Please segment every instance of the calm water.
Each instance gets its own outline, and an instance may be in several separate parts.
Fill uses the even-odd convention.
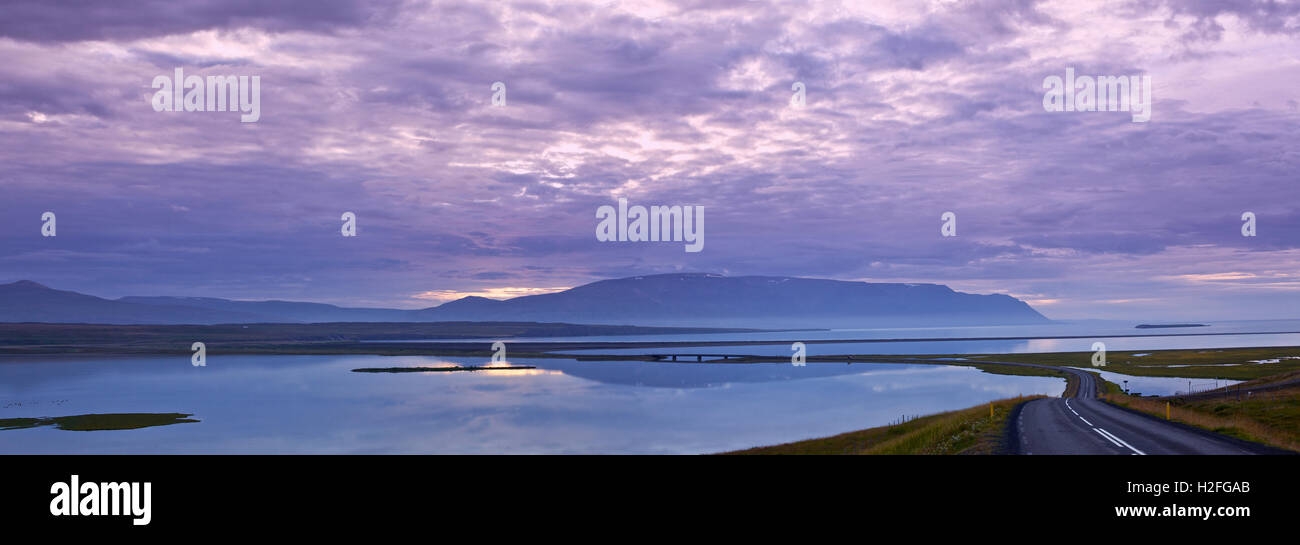
[[[362,356],[222,356],[210,352],[207,367],[193,368],[186,357],[62,359],[0,358],[0,418],[131,412],[191,412],[200,422],[133,430],[77,432],[46,427],[0,431],[0,453],[705,453],[811,438],[885,424],[903,415],[925,414],[968,407],[995,399],[1033,394],[1060,395],[1063,379],[992,375],[964,367],[875,364],[746,365],[514,360],[513,365],[538,365],[536,370],[405,374],[351,373],[352,368],[486,363],[483,359]]]
[[[808,355],[857,354],[905,355],[1075,352],[1092,352],[1092,342],[1101,341],[1112,351],[1271,346],[1300,346],[1300,333],[1275,333],[1290,331],[1300,332],[1300,320],[1211,322],[1207,327],[1154,329],[1135,329],[1135,323],[1102,321],[1066,322],[1028,326],[992,326],[939,328],[845,329],[748,333],[674,335],[608,336],[501,339],[507,342],[616,342],[649,341],[674,342],[793,340],[804,341],[854,339],[925,339],[901,342],[807,344]],[[721,354],[742,354],[786,356],[790,354],[790,345],[738,345],[701,348],[608,349],[560,352],[575,354],[595,352],[603,354],[692,353],[703,351]],[[1046,339],[947,341],[938,339],[958,338],[1076,336],[1088,337],[1071,339]],[[1175,336],[1116,337],[1135,334]],[[468,342],[463,339],[428,339],[452,342]],[[418,341],[375,341],[380,342],[422,342]]]
[[[968,407],[996,399],[1033,394],[1060,395],[1063,379],[990,375],[967,367],[885,364],[686,364],[631,362],[581,362],[554,359],[514,360],[515,365],[536,365],[536,370],[405,374],[359,374],[353,368],[487,363],[490,341],[483,341],[483,358],[345,356],[209,356],[208,367],[192,368],[188,356],[135,358],[0,358],[0,418],[67,416],[92,413],[190,413],[201,422],[122,431],[71,432],[50,427],[0,431],[0,453],[704,453],[786,442],[886,424],[904,415],[921,415]],[[905,354],[1091,351],[1092,342],[1102,340],[1110,351],[1300,345],[1300,334],[1249,334],[1225,336],[1113,337],[1133,333],[1246,333],[1300,331],[1300,320],[1257,322],[1224,322],[1206,328],[1135,330],[1133,324],[1102,322],[951,328],[865,329],[713,335],[640,336],[531,339],[540,341],[926,339],[907,342],[807,344],[808,355],[856,353]],[[699,348],[600,350],[607,353],[716,353],[790,355],[788,344]],[[1145,394],[1170,394],[1188,387],[1187,379],[1124,376],[1103,371],[1105,378]],[[1082,339],[951,341],[929,340],[950,337],[1084,335],[1096,335]],[[1192,388],[1202,390],[1214,381],[1192,380]]]

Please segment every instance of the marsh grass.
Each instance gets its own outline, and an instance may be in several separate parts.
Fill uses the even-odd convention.
[[[1101,370],[1134,376],[1176,377],[1185,378],[1221,378],[1235,380],[1257,379],[1289,372],[1300,372],[1300,359],[1285,359],[1300,355],[1300,347],[1267,347],[1259,348],[1188,349],[1169,350],[1113,351],[1107,353],[1107,366]],[[980,359],[1054,366],[1091,367],[1092,352],[1062,352],[1058,353],[1034,353],[990,354]],[[972,356],[966,356],[967,361],[942,361],[954,365],[971,364]],[[1276,363],[1254,363],[1278,358]],[[1144,356],[1133,356],[1139,353],[1149,354]],[[926,356],[932,358],[950,356]]]

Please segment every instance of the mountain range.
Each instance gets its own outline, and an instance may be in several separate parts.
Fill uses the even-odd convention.
[[[747,276],[735,277],[703,273],[650,275],[599,281],[558,292],[499,300],[470,296],[425,309],[352,308],[318,303],[283,301],[245,301],[203,297],[133,296],[111,299],[55,289],[27,280],[0,285],[0,322],[156,324],[495,321],[521,321],[658,326],[767,327],[875,327],[1032,324],[1050,321],[1023,301],[1003,294],[983,295],[958,292],[939,284],[874,283],[790,277]]]

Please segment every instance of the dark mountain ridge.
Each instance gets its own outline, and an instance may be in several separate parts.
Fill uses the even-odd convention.
[[[28,280],[0,285],[0,322],[157,324],[491,321],[521,321],[660,326],[760,327],[880,327],[1029,324],[1050,322],[1026,303],[1004,294],[983,295],[958,292],[939,284],[872,283],[790,277],[749,276],[731,277],[713,274],[692,273],[654,275],[599,281],[558,292],[499,300],[471,296],[420,310],[341,307],[327,304],[285,301],[241,301],[203,297],[133,296],[113,300],[67,291],[55,290]]]

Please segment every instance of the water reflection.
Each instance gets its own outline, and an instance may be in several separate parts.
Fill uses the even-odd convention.
[[[460,358],[357,356],[223,356],[209,352],[207,367],[191,367],[188,357],[61,359],[7,358],[0,365],[0,419],[95,413],[180,412],[203,415],[201,423],[75,435],[46,427],[5,431],[0,437],[0,453],[703,453],[816,437],[885,424],[901,416],[953,410],[1015,395],[1059,394],[1065,382],[1057,378],[989,375],[972,368],[923,365],[810,363],[806,366],[597,362],[545,359],[512,359],[511,364],[536,366],[534,374],[508,370],[465,373],[351,373],[358,367],[484,365],[484,359]]]

